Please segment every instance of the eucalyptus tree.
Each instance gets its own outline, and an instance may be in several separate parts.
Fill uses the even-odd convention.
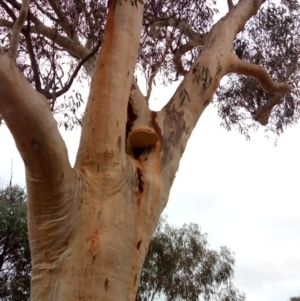
[[[245,301],[245,295],[237,290],[232,283],[235,261],[232,253],[227,247],[223,246],[218,250],[214,250],[210,249],[207,241],[206,235],[202,233],[198,225],[193,223],[184,225],[180,228],[173,227],[167,223],[165,218],[161,218],[158,226],[150,242],[148,251],[141,274],[141,279],[136,297],[136,301],[143,301],[162,300],[173,301],[177,300],[188,301],[208,300],[221,301],[227,300],[236,301]]]
[[[219,4],[212,0],[150,0],[144,3],[140,0],[85,1],[81,0],[23,0],[21,4],[15,0],[0,0],[1,49],[0,54],[0,115],[12,134],[25,165],[28,196],[28,224],[32,263],[31,300],[134,300],[149,242],[168,197],[179,163],[190,136],[201,114],[211,101],[224,75],[230,76],[218,93],[217,106],[226,128],[236,127],[248,136],[247,130],[260,124],[279,134],[286,126],[297,122],[299,115],[299,35],[298,0],[287,1],[241,0],[237,3],[228,0],[228,13],[213,26],[213,19]],[[70,165],[67,150],[52,113],[71,109],[71,114],[66,114],[66,127],[76,122],[83,125],[75,166]],[[150,111],[148,103],[154,81],[166,83],[179,80],[181,85],[160,112]],[[78,91],[62,101],[58,100],[70,87],[77,74],[80,81],[90,77],[91,85],[83,120],[76,114],[81,98]],[[147,81],[147,93],[143,96],[134,76],[136,70],[141,70]]]

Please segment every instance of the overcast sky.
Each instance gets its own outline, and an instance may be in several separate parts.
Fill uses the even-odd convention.
[[[300,186],[299,182],[300,166],[300,126],[288,129],[278,141],[278,146],[274,145],[275,137],[266,138],[263,131],[253,134],[250,141],[246,141],[244,137],[235,132],[228,132],[220,127],[220,121],[214,108],[210,105],[202,116],[188,144],[178,171],[165,212],[171,225],[180,226],[184,223],[194,222],[199,224],[203,232],[207,232],[210,245],[213,249],[225,244],[235,253],[236,263],[234,284],[247,295],[247,301],[286,301],[292,296],[300,295]],[[8,181],[10,177],[11,165],[13,163],[13,182],[25,187],[25,180],[23,164],[12,139],[5,126],[0,126],[1,147],[0,152],[0,178]],[[70,160],[74,162],[80,132],[76,131],[66,133],[62,130],[63,135],[69,149]],[[155,90],[153,108],[158,108],[157,103],[161,106],[163,99],[156,99],[163,96],[166,101],[172,93],[172,88],[166,88],[164,95],[161,90]]]

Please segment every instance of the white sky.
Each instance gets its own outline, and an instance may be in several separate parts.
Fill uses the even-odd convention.
[[[198,223],[207,235],[211,248],[217,248],[222,245],[226,245],[235,253],[236,263],[234,284],[247,295],[247,301],[286,301],[292,296],[300,296],[300,186],[299,182],[300,166],[300,125],[287,130],[279,140],[277,146],[274,145],[274,138],[266,139],[263,132],[252,134],[251,141],[246,141],[244,137],[235,132],[227,132],[219,126],[220,121],[214,108],[210,105],[201,118],[188,144],[178,171],[165,212],[168,216],[169,223],[176,226],[192,222]],[[9,181],[12,161],[13,159],[13,182],[25,187],[25,181],[23,163],[16,149],[12,138],[5,127],[1,125],[0,130],[1,143],[0,154],[0,178]],[[71,161],[74,162],[79,138],[79,131],[67,132],[61,131],[67,144]],[[172,93],[170,88],[163,88],[167,94],[163,94],[161,89],[155,91],[154,98],[163,96],[166,101]]]

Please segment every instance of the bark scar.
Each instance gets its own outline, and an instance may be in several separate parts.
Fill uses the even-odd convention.
[[[140,247],[142,242],[142,238],[139,242],[138,240],[137,247],[138,251]]]
[[[144,187],[143,188],[144,184],[144,179],[142,170],[138,167],[137,169],[138,181],[138,188],[141,193],[143,193]]]
[[[104,282],[104,286],[106,291],[108,291],[109,287],[110,287],[109,284],[109,280],[107,277]]]

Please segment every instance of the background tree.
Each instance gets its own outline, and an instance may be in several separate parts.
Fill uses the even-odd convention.
[[[241,104],[229,95],[220,99],[228,99],[230,106],[220,110],[227,123],[236,124],[236,118],[241,118],[247,128],[250,118],[262,124],[293,124],[297,121],[299,92],[298,86],[299,60],[293,54],[298,48],[297,18],[292,17],[299,4],[296,0],[275,2],[260,0],[241,0],[236,4],[228,0],[229,13],[212,26],[213,17],[217,10],[215,1],[202,0],[164,1],[156,0],[144,2],[135,0],[85,1],[76,0],[62,1],[32,1],[0,0],[1,10],[0,27],[3,48],[0,52],[0,113],[11,132],[25,164],[28,195],[28,224],[32,263],[31,300],[134,300],[143,263],[150,239],[165,205],[182,155],[192,131],[205,108],[211,101],[222,78],[228,74],[237,74],[238,78],[253,77],[260,86],[248,85],[244,91],[251,91],[255,104],[248,111],[242,107],[234,116],[230,112]],[[70,165],[65,145],[51,112],[71,108],[74,123],[66,114],[66,124],[82,123],[81,139],[74,168]],[[70,100],[59,102],[58,97],[68,90],[81,65],[86,68],[80,77],[91,76],[91,87],[83,120],[76,115],[81,99],[78,93]],[[182,83],[162,111],[154,112],[149,109],[148,102],[153,83],[160,79],[164,82],[180,79]],[[262,28],[262,33],[270,43],[262,53],[260,39],[249,40],[249,56],[243,57],[244,40],[236,37],[251,19],[259,27],[264,15],[270,27]],[[283,33],[281,18],[289,16],[290,28],[284,48],[284,60],[278,65],[268,65],[278,53],[275,38],[278,33]],[[147,92],[145,96],[141,93],[134,76],[135,71],[141,69],[147,80]],[[64,62],[71,66],[67,71],[63,66]],[[282,17],[280,8],[286,9]],[[233,117],[226,121],[226,115]],[[92,56],[100,49],[99,55]],[[259,10],[263,15],[256,15]]]
[[[0,299],[4,301],[22,301],[29,300],[30,292],[30,273],[31,267],[27,228],[26,209],[26,195],[23,189],[17,185],[11,186],[10,184],[9,186],[0,190]]]
[[[214,300],[222,301],[228,298],[232,301],[241,301],[245,300],[245,296],[238,291],[233,285],[231,281],[234,275],[234,259],[232,254],[229,249],[223,246],[217,251],[209,249],[206,235],[201,233],[198,225],[192,223],[188,225],[186,224],[181,228],[176,228],[169,225],[164,218],[162,218],[150,242],[148,251],[143,268],[140,282],[137,294],[136,301],[152,301],[159,296],[161,300],[173,301],[177,300],[196,301],[201,297],[205,300]]]
[[[296,297],[292,297],[291,296],[290,301],[300,301],[300,296]]]

